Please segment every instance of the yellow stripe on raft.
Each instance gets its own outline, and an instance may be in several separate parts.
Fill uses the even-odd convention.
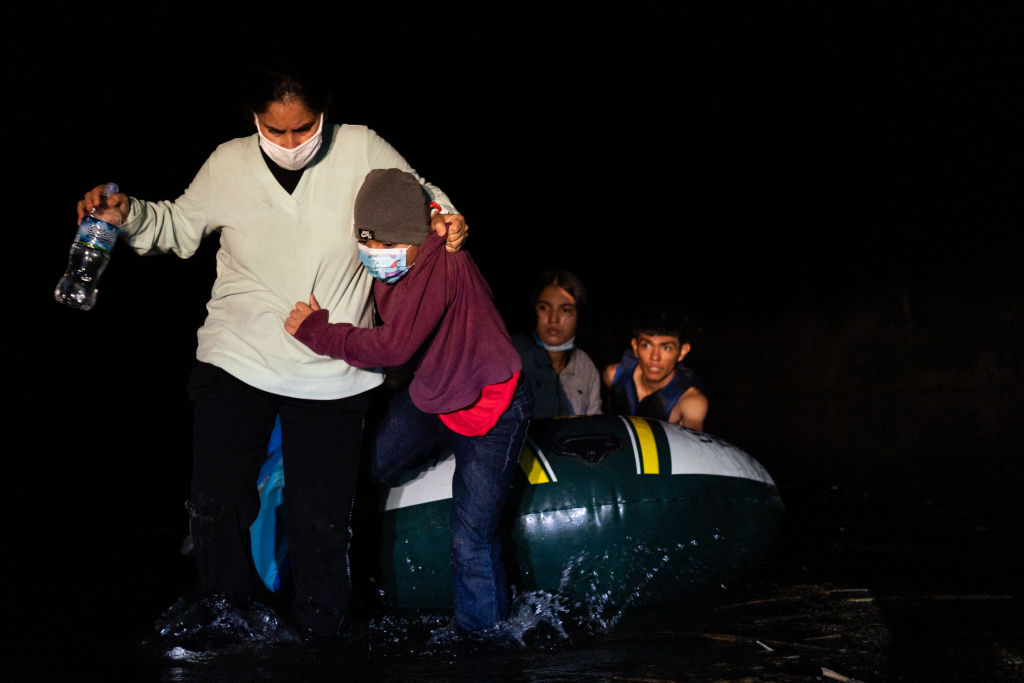
[[[521,467],[531,485],[550,483],[550,479],[545,471],[536,454],[529,445],[525,445],[521,453],[519,461]]]
[[[644,418],[630,417],[628,418],[633,425],[637,436],[638,444],[640,451],[643,474],[659,474],[658,454],[656,442],[651,428],[648,422]]]

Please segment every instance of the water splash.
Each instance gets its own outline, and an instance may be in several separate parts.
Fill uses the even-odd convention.
[[[576,629],[588,634],[607,633],[614,629],[628,610],[637,606],[674,601],[714,587],[724,588],[724,583],[718,578],[723,568],[707,561],[707,552],[714,545],[726,541],[717,529],[708,539],[692,539],[669,546],[650,545],[629,537],[621,545],[585,549],[569,559],[563,569],[558,593],[571,598],[566,618]]]
[[[517,649],[554,649],[572,641],[613,631],[627,613],[636,607],[688,598],[698,591],[725,591],[724,577],[714,546],[727,541],[720,531],[716,530],[707,537],[688,539],[670,546],[650,545],[631,537],[614,546],[588,548],[569,558],[563,567],[558,590],[554,593],[538,590],[520,591],[513,585],[509,619],[482,633],[467,634],[456,627],[450,614],[400,616],[390,612],[370,621],[368,648],[380,654],[456,656],[469,650],[496,646]]]
[[[716,556],[705,552],[725,540],[718,531],[705,537],[684,540],[669,547],[650,545],[631,537],[614,546],[586,548],[564,562],[558,591],[524,590],[513,587],[509,618],[483,633],[468,634],[456,627],[450,611],[404,611],[382,610],[359,618],[342,646],[351,654],[359,652],[371,656],[420,658],[434,656],[457,658],[485,649],[555,651],[577,641],[613,632],[629,611],[643,605],[667,602],[690,595],[697,589],[726,590],[717,573],[722,568],[708,561]],[[258,603],[243,610],[223,600],[208,598],[193,602],[180,599],[154,624],[163,640],[164,656],[180,663],[201,664],[210,656],[252,653],[269,656],[281,646],[293,646],[302,642],[296,630],[282,621],[273,609]]]
[[[433,646],[440,644],[432,642],[435,634],[450,628],[451,617],[442,615],[410,616],[388,614],[375,618],[371,618],[367,626],[367,650],[384,655],[429,655],[434,653]]]
[[[539,641],[553,643],[569,639],[570,635],[565,628],[565,619],[568,609],[562,596],[541,591],[532,591],[519,595],[515,595],[512,603],[511,614],[504,627],[510,635],[523,646],[527,646],[527,636],[532,636],[530,644],[537,645]]]
[[[437,656],[459,658],[481,650],[501,650],[520,651],[526,648],[535,650],[553,647],[570,639],[570,634],[565,630],[564,619],[567,609],[561,596],[539,591],[513,595],[509,617],[492,628],[480,632],[468,633],[458,628],[449,612],[425,615],[421,614],[385,614],[370,619],[367,629],[367,649],[379,655],[390,656]]]
[[[235,649],[257,646],[268,646],[299,643],[300,639],[297,631],[283,621],[273,609],[257,602],[246,608],[239,607],[222,598],[214,597],[206,597],[192,601],[180,598],[155,621],[154,626],[160,637],[175,645],[165,653],[169,658],[190,661],[202,661],[214,651],[220,649]]]
[[[169,649],[164,655],[169,659],[189,663],[205,663],[214,660],[215,656],[208,652],[194,651],[180,646],[176,646]]]

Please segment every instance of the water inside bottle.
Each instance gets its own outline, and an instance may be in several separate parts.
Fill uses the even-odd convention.
[[[95,305],[98,289],[95,285],[95,281],[100,277],[110,259],[104,252],[86,247],[80,244],[75,244],[70,251],[68,265],[64,276],[57,285],[54,293],[55,299],[59,302],[81,310],[89,310]]]

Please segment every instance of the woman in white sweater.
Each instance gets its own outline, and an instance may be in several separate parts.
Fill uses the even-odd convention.
[[[186,259],[195,253],[203,237],[219,232],[216,274],[205,323],[198,332],[197,364],[188,388],[195,405],[193,478],[187,509],[203,593],[244,607],[255,597],[257,586],[250,557],[249,527],[259,510],[256,482],[276,416],[280,416],[287,487],[286,509],[294,590],[293,614],[300,627],[313,637],[332,637],[340,631],[350,602],[349,525],[368,391],[382,382],[381,371],[359,369],[314,353],[285,332],[281,325],[295,301],[307,299],[311,293],[331,311],[331,321],[372,327],[371,282],[351,237],[354,198],[367,172],[375,168],[398,168],[415,173],[403,157],[373,131],[363,126],[330,124],[325,120],[330,97],[319,79],[292,67],[260,70],[245,94],[255,129],[251,136],[226,141],[213,152],[184,193],[174,201],[151,202],[120,194],[108,199],[124,216],[120,235],[139,253],[170,251]],[[457,249],[467,233],[464,221],[439,189],[421,180],[435,204],[434,227],[442,235],[448,227],[450,249]],[[100,202],[102,187],[96,187],[78,204],[79,218]]]

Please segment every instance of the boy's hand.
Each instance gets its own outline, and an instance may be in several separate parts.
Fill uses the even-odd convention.
[[[468,235],[468,227],[462,214],[447,214],[435,213],[431,220],[431,227],[437,234],[443,237],[447,234],[445,247],[448,252],[456,252],[460,250],[464,241]]]
[[[311,294],[309,300],[309,304],[298,302],[287,318],[285,324],[286,331],[291,335],[295,335],[299,327],[310,314],[321,309],[314,296]]]

